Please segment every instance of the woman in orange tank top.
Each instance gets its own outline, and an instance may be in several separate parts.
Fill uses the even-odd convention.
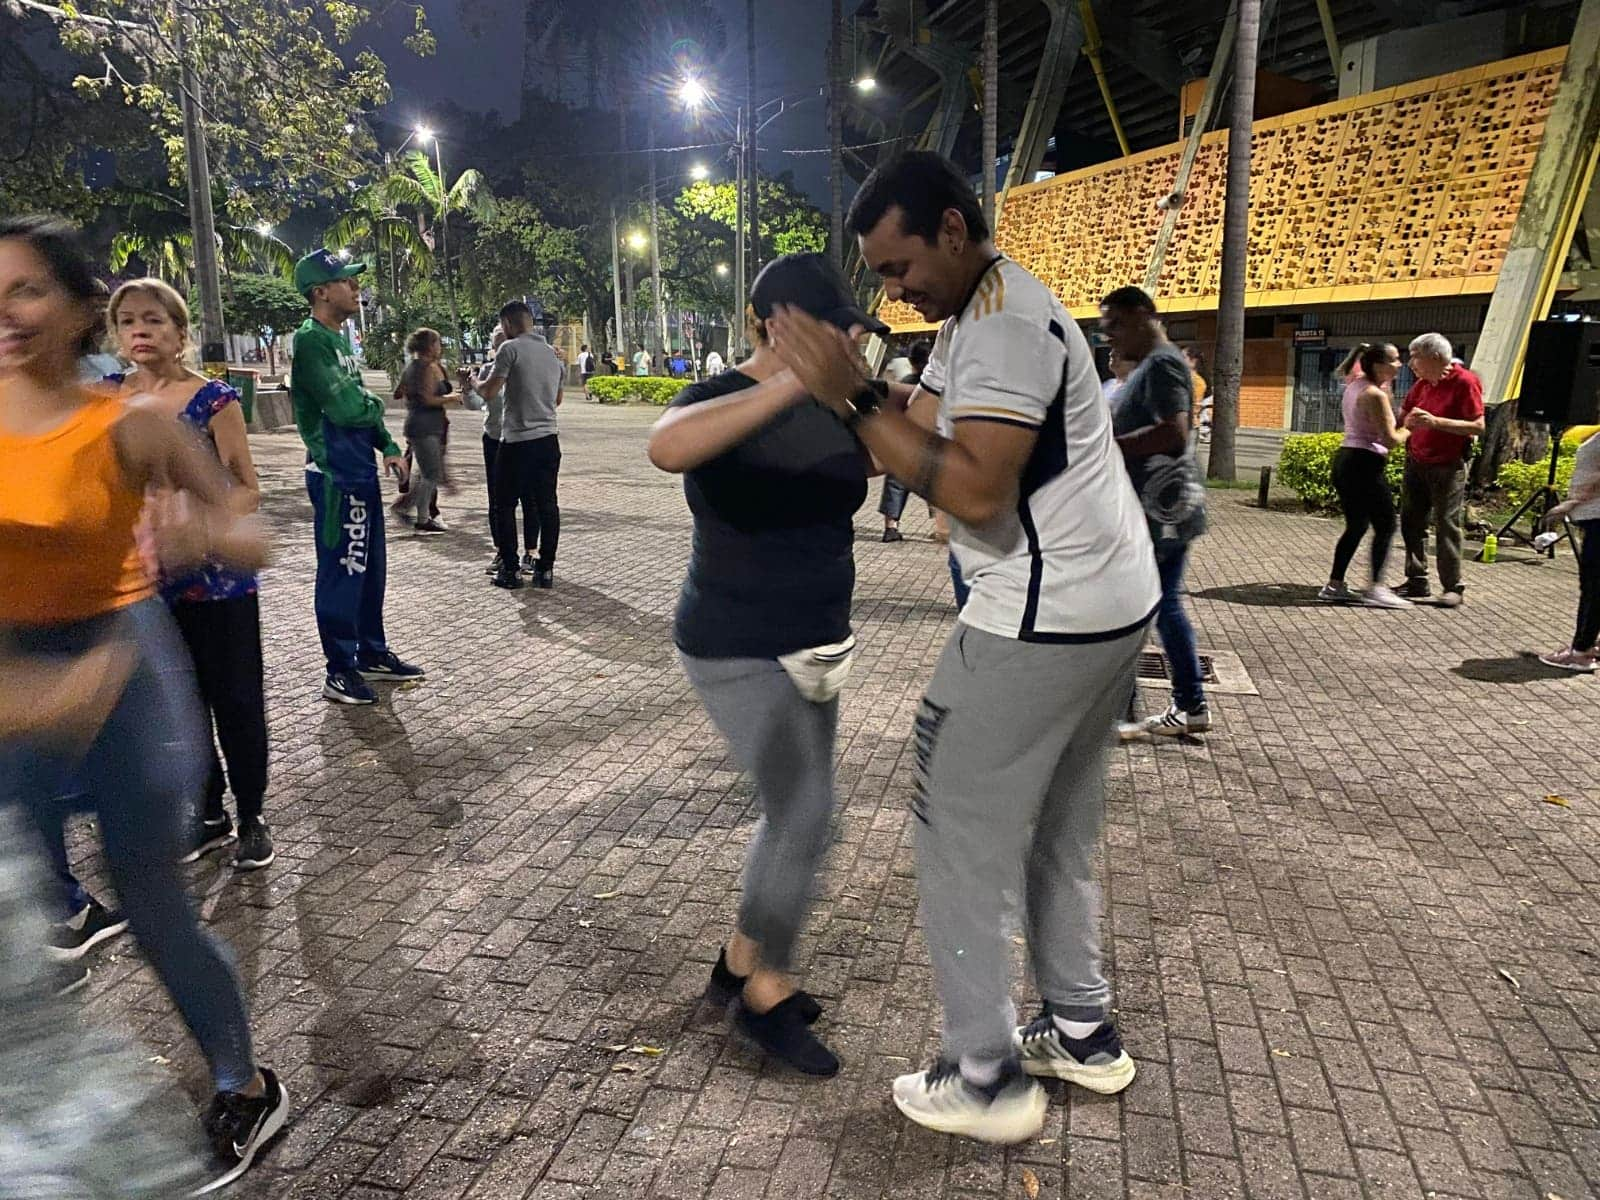
[[[274,1075],[254,1062],[245,1003],[228,951],[199,925],[176,870],[184,834],[193,818],[208,761],[188,657],[136,551],[135,532],[149,487],[164,497],[152,503],[154,540],[163,563],[190,564],[209,556],[251,570],[265,561],[265,542],[256,520],[231,513],[221,472],[171,420],[78,383],[77,364],[85,336],[99,324],[96,284],[70,226],[47,217],[0,219],[0,804],[16,806],[35,821],[47,844],[59,843],[65,818],[79,808],[99,816],[108,867],[134,933],[210,1064],[218,1093],[204,1119],[215,1159],[206,1183],[213,1188],[238,1177],[285,1121],[288,1098]]]

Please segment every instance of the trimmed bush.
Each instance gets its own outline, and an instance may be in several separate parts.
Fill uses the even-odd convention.
[[[616,375],[591,377],[587,385],[587,392],[596,401],[603,404],[620,404],[639,402],[665,407],[681,391],[688,381],[669,378]]]
[[[1536,463],[1510,462],[1502,466],[1496,478],[1496,484],[1504,493],[1504,499],[1508,507],[1518,507],[1545,485],[1549,477],[1550,455],[1546,455]],[[1574,453],[1578,445],[1600,429],[1595,426],[1581,426],[1566,431],[1560,442],[1560,458],[1557,463],[1555,485],[1559,493],[1564,496],[1569,488],[1575,462]]]
[[[1297,493],[1308,508],[1336,513],[1342,511],[1332,482],[1331,473],[1333,459],[1343,440],[1343,433],[1331,433],[1291,435],[1285,439],[1279,459],[1278,479]],[[1405,460],[1404,446],[1392,449],[1387,460],[1385,475],[1392,492],[1398,497]]]

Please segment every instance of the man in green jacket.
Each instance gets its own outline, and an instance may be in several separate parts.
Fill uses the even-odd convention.
[[[369,682],[414,680],[424,677],[423,669],[400,660],[388,647],[382,622],[386,572],[385,525],[375,450],[382,455],[384,466],[405,483],[406,469],[399,450],[384,426],[384,403],[366,390],[342,325],[361,308],[359,277],[366,264],[346,262],[325,249],[302,258],[295,268],[295,285],[311,304],[311,315],[295,333],[290,387],[297,427],[307,450],[306,483],[315,514],[317,558],[315,612],[327,666],[323,697],[341,704],[371,704],[377,700]]]

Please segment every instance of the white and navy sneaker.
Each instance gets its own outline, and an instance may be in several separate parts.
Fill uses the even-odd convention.
[[[1135,740],[1146,736],[1155,737],[1177,737],[1190,736],[1211,730],[1209,707],[1204,703],[1191,710],[1183,710],[1174,703],[1165,712],[1137,721],[1120,723],[1118,727],[1119,737],[1123,740]]]
[[[1319,591],[1316,598],[1319,602],[1331,604],[1353,604],[1358,602],[1361,598],[1358,594],[1351,590],[1344,581],[1326,583]]]
[[[1047,1009],[1033,1021],[1015,1031],[1014,1043],[1023,1071],[1029,1075],[1062,1079],[1100,1094],[1113,1094],[1126,1088],[1136,1076],[1136,1064],[1123,1048],[1114,1025],[1103,1022],[1089,1037],[1080,1039],[1068,1037],[1057,1026]]]
[[[324,698],[337,703],[349,705],[369,705],[377,703],[377,695],[359,672],[354,670],[345,670],[329,674],[326,678],[322,694]]]
[[[404,682],[425,679],[426,673],[423,668],[407,663],[400,659],[391,651],[385,651],[379,658],[359,664],[359,672],[362,678],[368,681],[387,682]]]
[[[118,912],[109,911],[97,901],[90,899],[85,907],[68,920],[50,927],[47,954],[55,960],[68,962],[81,958],[96,946],[123,933],[128,927],[128,921]]]
[[[234,1092],[218,1092],[204,1116],[204,1127],[212,1154],[207,1183],[192,1192],[193,1196],[203,1195],[226,1187],[248,1171],[260,1151],[285,1126],[290,1099],[273,1071],[263,1067],[260,1071],[265,1083],[265,1090],[260,1097],[250,1097]]]
[[[982,1088],[964,1079],[956,1062],[942,1059],[929,1070],[902,1075],[893,1082],[893,1099],[900,1111],[915,1123],[935,1131],[969,1137],[986,1142],[1004,1144],[1017,1143],[1037,1135],[1043,1127],[1048,1102],[1044,1089],[1020,1071],[1015,1063],[1008,1064],[994,1084]]]

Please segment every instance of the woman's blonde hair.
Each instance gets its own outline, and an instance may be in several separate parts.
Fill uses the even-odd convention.
[[[753,347],[765,344],[768,340],[765,320],[756,315],[753,305],[746,305],[745,316],[746,334]]]
[[[179,292],[163,280],[152,277],[145,277],[128,282],[118,287],[109,300],[106,312],[106,323],[111,336],[115,339],[119,309],[125,301],[138,293],[153,296],[178,328],[183,344],[186,348],[189,340],[190,315],[187,303]]]
[[[442,350],[442,338],[438,332],[428,327],[419,327],[408,337],[405,347],[406,351],[414,356],[419,354],[436,343],[440,344]]]

